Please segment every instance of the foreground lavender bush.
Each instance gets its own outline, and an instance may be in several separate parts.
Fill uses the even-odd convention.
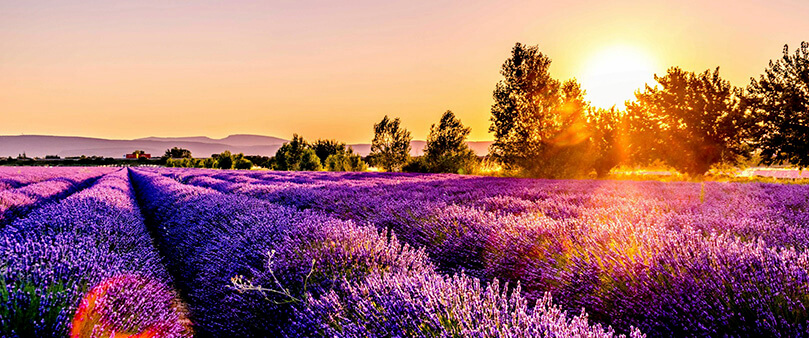
[[[70,333],[74,337],[107,337],[115,335],[153,334],[162,337],[186,337],[191,335],[182,305],[169,287],[171,280],[153,246],[134,198],[124,169],[101,178],[92,186],[61,201],[46,204],[2,229],[0,240],[0,335],[11,337],[64,337]]]
[[[528,303],[520,294],[519,286],[511,292],[500,288],[497,280],[483,288],[478,280],[461,275],[449,278],[433,273],[419,274],[373,274],[359,284],[353,284],[340,292],[334,291],[319,298],[309,299],[305,308],[298,313],[293,332],[307,336],[342,337],[380,337],[385,336],[408,337],[614,337],[612,329],[604,329],[599,325],[589,325],[586,313],[570,318],[552,303],[549,295],[541,299],[533,308],[529,308]],[[638,331],[633,329],[629,337],[646,337]]]
[[[564,309],[575,313],[584,307],[593,319],[626,332],[634,325],[653,336],[682,335],[690,336],[729,335],[802,336],[807,334],[807,283],[806,250],[809,240],[809,187],[797,185],[708,183],[689,183],[527,180],[436,175],[384,175],[369,173],[345,175],[326,173],[306,173],[293,182],[284,182],[295,173],[245,173],[180,170],[162,172],[178,180],[234,194],[243,194],[286,205],[326,212],[336,217],[391,229],[405,243],[424,249],[444,274],[462,270],[488,281],[498,279],[513,284],[520,282],[529,301],[539,300],[549,291]]]

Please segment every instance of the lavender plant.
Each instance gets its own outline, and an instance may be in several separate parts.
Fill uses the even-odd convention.
[[[798,185],[719,183],[688,183],[532,180],[434,175],[420,175],[304,173],[300,175],[273,172],[245,173],[184,170],[160,172],[179,181],[237,195],[245,195],[303,210],[316,210],[339,218],[392,230],[402,242],[424,250],[443,274],[463,271],[490,283],[495,279],[522,286],[523,294],[531,303],[550,292],[564,310],[574,313],[585,307],[591,318],[626,333],[633,325],[653,336],[678,335],[732,335],[805,336],[807,321],[803,310],[809,303],[806,295],[804,253],[808,245],[809,187]]]
[[[59,201],[52,201],[39,207],[5,227],[0,234],[0,335],[11,337],[92,337],[146,334],[163,337],[189,337],[192,333],[182,304],[170,286],[172,281],[153,246],[128,182],[125,169],[102,177],[90,187]]]

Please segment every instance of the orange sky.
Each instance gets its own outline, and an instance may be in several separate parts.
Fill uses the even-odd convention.
[[[553,59],[552,74],[559,78],[582,77],[602,51],[624,45],[642,54],[658,74],[674,64],[696,72],[721,65],[721,74],[736,85],[746,85],[751,77],[760,75],[769,60],[778,57],[785,42],[794,48],[809,38],[808,1],[479,1],[184,1],[12,1],[0,1],[0,134],[42,134],[124,138],[204,135],[218,138],[239,132],[288,137],[295,131],[308,139],[333,138],[352,143],[371,142],[373,124],[386,114],[399,117],[416,139],[423,139],[444,110],[451,109],[472,129],[470,140],[487,140],[492,89],[499,78],[499,68],[515,42],[536,44]],[[622,93],[617,101],[631,97],[631,91]]]

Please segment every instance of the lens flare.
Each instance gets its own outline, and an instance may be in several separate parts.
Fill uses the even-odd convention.
[[[178,308],[175,294],[166,286],[162,283],[137,276],[114,276],[105,280],[89,291],[81,302],[72,322],[70,338],[99,338],[103,337],[126,338],[147,338],[188,336],[190,332],[190,324],[185,315],[185,310]]]

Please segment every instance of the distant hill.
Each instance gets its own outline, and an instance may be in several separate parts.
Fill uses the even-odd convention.
[[[221,139],[213,139],[205,136],[189,137],[151,137],[136,139],[135,141],[143,140],[144,141],[155,141],[178,142],[194,142],[205,143],[222,144],[240,146],[271,145],[280,145],[287,141],[287,140],[275,137],[267,136],[243,134],[234,134]]]
[[[16,156],[23,153],[30,157],[43,157],[47,155],[57,155],[62,157],[86,155],[120,158],[126,154],[138,149],[159,157],[168,149],[174,147],[189,149],[195,157],[207,157],[213,154],[228,150],[235,153],[243,153],[249,155],[259,155],[272,156],[286,140],[281,138],[266,136],[241,134],[229,136],[221,139],[213,139],[205,136],[187,137],[150,137],[131,140],[117,140],[97,138],[61,136],[34,135],[0,136],[0,156]],[[469,146],[479,155],[485,155],[491,142],[469,142]],[[416,140],[411,143],[411,155],[417,156],[422,155],[425,142]],[[370,153],[370,144],[352,144],[351,147],[358,153],[364,156]]]
[[[23,153],[30,157],[43,157],[47,155],[57,155],[62,157],[86,155],[120,158],[126,154],[138,149],[142,150],[155,156],[162,156],[167,148],[177,147],[189,149],[195,157],[207,157],[215,153],[220,153],[226,150],[236,153],[240,152],[253,155],[273,155],[285,140],[277,138],[254,135],[244,135],[232,136],[219,140],[202,137],[159,138],[155,137],[132,140],[115,140],[96,138],[34,135],[22,135],[20,136],[0,136],[0,156],[16,156]],[[255,142],[247,142],[251,137]]]

